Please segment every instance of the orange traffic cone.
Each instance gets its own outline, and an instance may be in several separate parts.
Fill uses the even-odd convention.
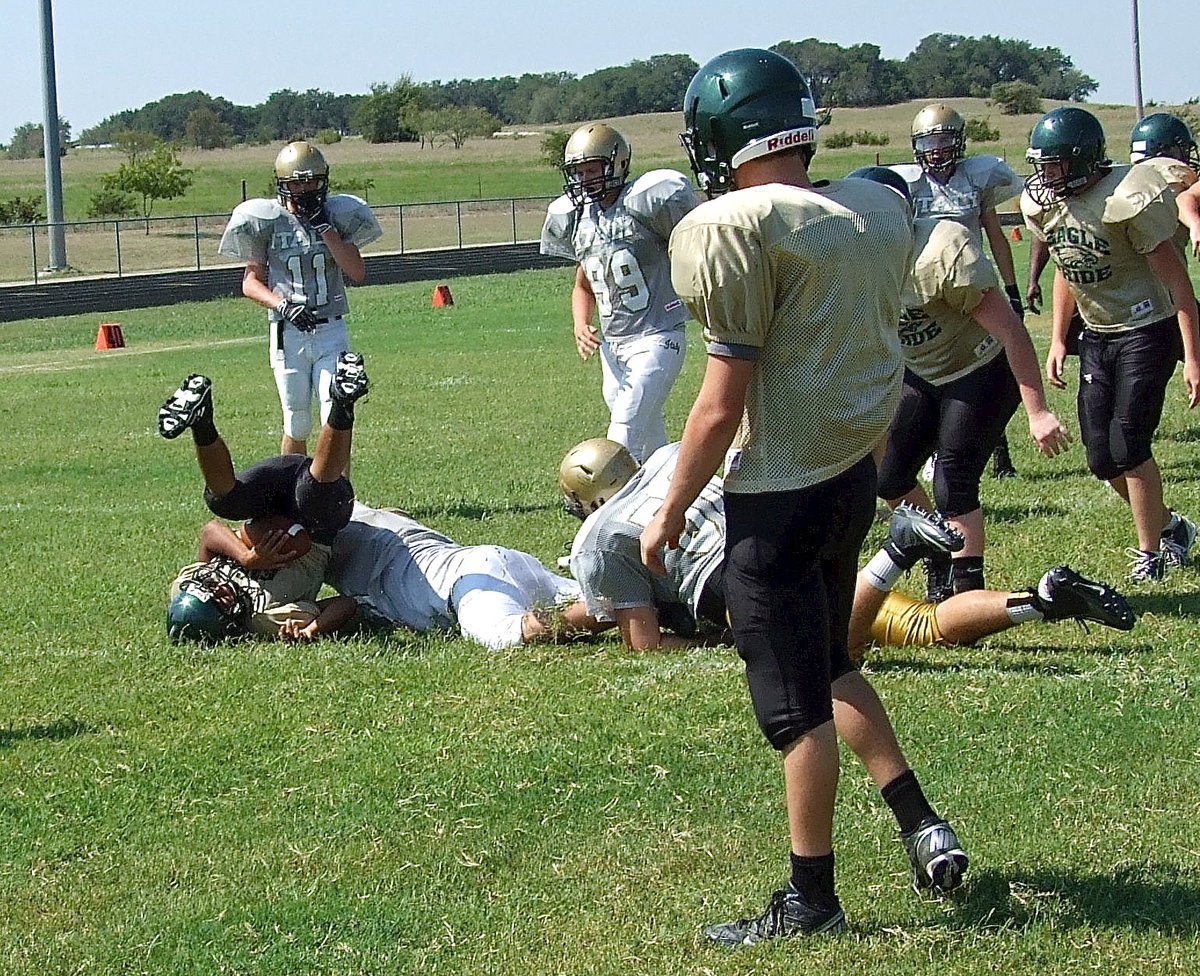
[[[1014,227],[1011,232],[1010,237],[1011,241],[1015,242],[1019,242],[1022,240],[1022,236],[1021,231],[1019,227]]]
[[[107,323],[99,325],[95,345],[95,350],[101,350],[126,347],[120,323]]]
[[[432,303],[433,307],[442,307],[453,306],[454,302],[448,285],[438,285],[433,292]]]

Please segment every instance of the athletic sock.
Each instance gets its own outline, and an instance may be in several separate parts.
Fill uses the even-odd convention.
[[[953,589],[956,594],[974,590],[980,590],[985,588],[984,577],[984,556],[966,556],[952,558],[951,562]]]
[[[885,592],[890,592],[900,577],[909,567],[901,567],[887,550],[881,549],[871,559],[862,571],[868,581],[873,588]]]
[[[1010,620],[1016,624],[1044,620],[1047,616],[1047,601],[1038,593],[1033,591],[1012,593],[1006,603],[1006,612]]]
[[[918,828],[923,820],[936,818],[936,814],[925,796],[914,772],[911,768],[895,778],[881,789],[881,795],[893,813],[898,823],[901,833],[909,833]]]
[[[837,903],[834,878],[834,853],[821,856],[802,856],[791,852],[791,887],[802,896],[809,905],[818,908],[833,906]]]
[[[209,415],[196,419],[190,427],[195,445],[199,447],[206,447],[216,442],[219,436],[213,417]]]

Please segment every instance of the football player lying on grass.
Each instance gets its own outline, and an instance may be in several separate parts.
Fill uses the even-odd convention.
[[[168,636],[173,640],[222,640],[256,634],[290,640],[312,640],[344,623],[354,614],[354,601],[341,598],[316,602],[334,537],[350,518],[354,492],[345,474],[350,456],[355,403],[368,392],[369,382],[360,354],[341,353],[332,383],[333,405],[312,458],[299,454],[273,456],[236,473],[228,447],[215,427],[211,381],[205,375],[191,374],[159,410],[158,425],[162,437],[172,439],[190,429],[205,486],[204,499],[213,514],[232,521],[249,520],[240,536],[221,521],[209,521],[202,533],[197,562],[183,568],[171,585],[167,618]]]
[[[349,522],[335,537],[324,580],[345,597],[353,597],[368,617],[419,632],[459,630],[467,638],[494,650],[605,629],[586,613],[576,581],[554,574],[528,553],[493,545],[462,546],[396,509],[374,509],[356,502]]]
[[[665,551],[666,577],[651,572],[640,562],[640,530],[661,504],[676,466],[678,443],[659,449],[640,470],[620,444],[598,437],[571,448],[561,465],[560,482],[569,512],[586,520],[574,539],[569,567],[581,587],[586,610],[600,622],[615,621],[627,646],[634,649],[693,646],[699,640],[720,640],[727,628],[722,582],[725,524],[720,477],[714,477],[687,512],[687,529],[676,549]],[[859,573],[850,625],[850,647],[859,657],[867,643],[920,646],[966,644],[1025,622],[1072,619],[1097,622],[1119,630],[1131,630],[1135,617],[1125,597],[1103,583],[1092,582],[1067,566],[1051,568],[1031,589],[1014,592],[987,590],[966,592],[935,604],[892,592],[895,582],[921,558],[960,549],[963,539],[942,520],[907,504],[892,513],[886,543]]]

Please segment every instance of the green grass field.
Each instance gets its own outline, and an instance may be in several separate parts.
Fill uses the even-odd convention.
[[[910,891],[892,819],[855,760],[847,757],[836,819],[840,891],[852,925],[847,938],[724,953],[702,944],[703,924],[757,911],[787,869],[779,764],[754,727],[739,663],[731,648],[633,655],[611,640],[493,654],[445,636],[356,636],[303,647],[264,643],[212,648],[169,645],[164,634],[165,591],[176,567],[191,560],[205,512],[189,441],[163,442],[153,428],[157,406],[191,370],[214,376],[218,422],[241,463],[275,451],[280,428],[261,315],[245,301],[233,301],[9,324],[1,330],[0,559],[5,586],[0,693],[0,969],[10,976],[86,974],[783,974],[1195,974],[1200,948],[1200,709],[1193,680],[1200,666],[1200,570],[1189,568],[1129,593],[1141,620],[1131,634],[1034,624],[960,650],[874,649],[868,666],[932,799],[957,825],[974,858],[970,884],[954,901],[921,900]],[[568,333],[569,270],[453,280],[454,308],[431,308],[432,283],[356,289],[351,330],[375,381],[356,430],[354,478],[359,497],[375,505],[399,505],[460,541],[516,545],[552,562],[576,528],[561,511],[554,478],[563,451],[606,426],[597,365],[577,362]],[[1116,496],[1087,475],[1080,446],[1054,462],[1034,455],[1018,416],[1010,427],[1020,481],[984,483],[992,586],[1023,587],[1059,561],[1119,583],[1133,527]],[[1173,506],[1200,515],[1200,436],[1175,381],[1157,445]],[[677,433],[698,384],[704,358],[697,336],[669,409]],[[101,354],[91,350],[98,322],[120,320],[129,347]],[[1051,393],[1054,406],[1074,422],[1073,394]]]

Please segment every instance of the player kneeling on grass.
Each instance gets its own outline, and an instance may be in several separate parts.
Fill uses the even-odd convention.
[[[626,645],[635,649],[689,646],[728,637],[724,583],[726,525],[721,478],[713,476],[686,511],[686,529],[677,546],[664,551],[665,576],[651,572],[641,561],[639,539],[645,523],[660,507],[674,475],[681,445],[675,443],[658,450],[640,470],[623,446],[603,438],[585,441],[568,451],[560,468],[560,484],[568,511],[585,521],[574,539],[569,565],[580,585],[587,610],[599,623],[616,622]],[[905,504],[892,513],[886,544],[859,574],[850,623],[850,650],[859,659],[866,641],[923,645],[969,642],[1027,621],[1090,620],[1126,631],[1133,626],[1134,616],[1124,596],[1061,565],[1047,572],[1034,590],[1018,592],[972,591],[935,604],[889,593],[896,580],[922,558],[962,548],[962,537],[942,519]],[[958,886],[968,861],[951,827],[930,808],[903,756],[876,695],[856,669],[832,682],[835,728],[860,757],[897,818],[916,888],[945,892]],[[752,942],[779,932],[744,921],[739,930]]]
[[[172,640],[222,640],[254,634],[292,640],[312,640],[344,623],[354,614],[354,601],[342,598],[316,602],[334,537],[350,518],[354,491],[344,473],[350,458],[355,403],[368,392],[369,382],[360,354],[347,352],[340,355],[332,384],[333,405],[312,458],[297,454],[270,457],[236,473],[227,445],[215,427],[211,381],[204,375],[191,374],[158,412],[160,435],[170,440],[190,429],[205,485],[205,503],[215,515],[228,520],[251,520],[243,537],[219,520],[210,521],[202,532],[198,561],[184,568],[171,586],[167,623]],[[291,525],[300,525],[312,545],[306,553],[297,548]]]
[[[372,617],[419,632],[460,630],[464,636],[494,650],[604,629],[586,614],[576,582],[556,575],[527,553],[494,545],[463,546],[397,510],[382,510],[355,503],[349,522],[336,536],[324,579],[344,596],[351,597]]]

